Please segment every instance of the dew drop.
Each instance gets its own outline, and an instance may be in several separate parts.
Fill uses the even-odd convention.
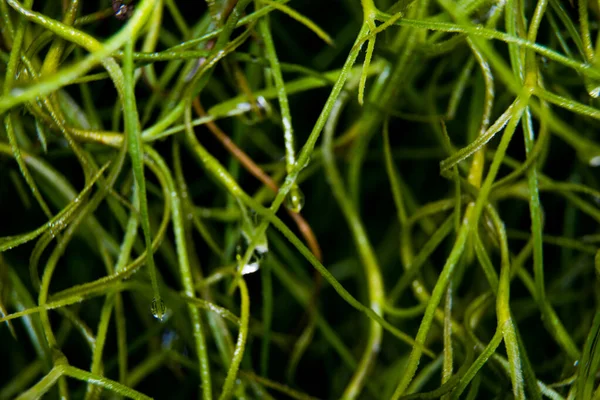
[[[249,262],[244,265],[241,270],[241,274],[244,275],[248,274],[253,273],[259,270],[260,266],[260,264],[262,261],[264,257],[264,253],[261,253],[255,250],[251,256]]]
[[[267,100],[262,96],[258,96],[256,99],[256,101],[259,107],[265,110],[266,114],[269,115],[270,115],[271,111],[271,108]]]
[[[591,157],[588,161],[590,166],[595,167],[600,166],[600,156],[596,155],[598,156]]]
[[[134,6],[132,3],[128,4],[124,4],[124,1],[120,0],[113,0],[112,5],[113,10],[115,14],[114,14],[117,19],[122,20],[128,19],[132,14],[133,12]]]
[[[244,275],[250,274],[255,272],[259,270],[260,268],[260,262],[257,261],[254,256],[252,256],[250,261],[246,264],[245,264],[241,270],[241,274]]]
[[[260,268],[260,264],[268,251],[268,241],[265,232],[258,233],[256,228],[260,223],[257,213],[251,212],[245,216],[240,227],[240,235],[236,247],[236,259],[238,271],[243,275],[255,272]],[[253,242],[253,247],[250,255],[247,259],[248,247]]]
[[[294,186],[290,191],[287,196],[285,202],[286,207],[292,212],[299,213],[302,209],[304,205],[305,201],[305,197],[303,193],[298,186]]]
[[[585,78],[584,81],[584,85],[590,97],[594,98],[598,98],[600,95],[600,81],[593,79],[589,78]]]
[[[155,297],[151,303],[151,312],[153,316],[157,319],[162,322],[167,314],[167,310],[163,300],[159,298],[158,301]]]
[[[25,92],[24,89],[17,87],[10,89],[10,93],[9,96],[11,96],[15,97],[19,96]]]
[[[268,246],[261,244],[257,245],[252,253],[248,262],[242,265],[245,254],[248,246],[245,238],[241,238],[236,247],[236,259],[240,273],[243,275],[254,273],[260,269],[260,265],[265,255],[268,251]]]
[[[241,114],[245,112],[247,112],[251,110],[251,104],[248,102],[242,102],[237,104],[235,108],[226,115],[236,115]]]

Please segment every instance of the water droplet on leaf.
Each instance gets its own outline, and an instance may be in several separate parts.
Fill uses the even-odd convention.
[[[262,96],[258,96],[256,99],[258,106],[266,112],[267,116],[271,114],[271,108],[269,102]]]
[[[262,257],[258,257],[254,252],[251,257],[248,263],[247,263],[242,267],[241,272],[242,275],[253,273],[259,270],[260,266],[260,261],[262,261]]]
[[[238,270],[242,275],[255,272],[260,268],[260,264],[268,250],[268,240],[265,232],[259,233],[256,226],[261,225],[257,213],[251,212],[249,213],[243,213],[243,217],[240,229],[240,236],[236,248],[236,259]],[[247,259],[245,256],[251,243],[254,246],[251,253]]]
[[[598,98],[600,95],[600,81],[586,77],[585,79],[584,77],[584,85],[590,97],[594,98]]]
[[[241,274],[244,275],[248,274],[253,273],[259,270],[260,266],[265,254],[268,252],[268,248],[263,245],[257,245],[253,251],[247,263],[242,264],[244,261],[244,256],[248,248],[248,244],[245,238],[241,238],[236,247],[236,260]]]
[[[151,303],[151,311],[152,315],[160,321],[162,322],[166,315],[167,311],[166,307],[162,299],[158,299],[154,298]]]
[[[12,88],[9,94],[9,96],[13,96],[16,97],[24,93],[25,92],[22,88],[16,87],[14,88]],[[18,76],[17,77],[18,79]]]
[[[600,166],[600,156],[593,156],[595,157],[591,157],[588,162],[590,166],[595,167]]]
[[[290,191],[287,196],[285,202],[286,207],[291,211],[297,213],[301,211],[303,207],[305,202],[305,198],[303,193],[298,186],[294,186]]]

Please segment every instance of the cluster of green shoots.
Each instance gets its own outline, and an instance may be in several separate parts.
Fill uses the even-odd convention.
[[[600,181],[596,170],[600,165],[600,2],[593,0],[371,0],[306,1],[296,0],[116,1],[0,0],[0,363],[0,399],[68,398],[341,399],[600,399]]]

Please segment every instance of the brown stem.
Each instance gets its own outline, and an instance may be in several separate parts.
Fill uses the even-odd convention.
[[[206,125],[213,134],[234,157],[237,158],[244,168],[275,193],[279,190],[277,183],[269,176],[241,149],[213,122],[208,122]],[[303,217],[299,214],[286,209],[288,213],[297,225],[298,229],[305,240],[308,246],[317,259],[322,260],[322,254],[317,240],[310,226]],[[206,114],[198,98],[193,99],[193,106],[199,117],[204,117]]]
[[[224,146],[244,167],[249,172],[275,193],[277,193],[279,189],[275,181],[269,176],[242,150],[213,122],[205,124],[213,134]],[[288,213],[294,221],[311,251],[319,261],[322,261],[322,255],[320,247],[312,229],[305,219],[299,214],[286,209]],[[314,287],[307,308],[306,314],[301,320],[300,327],[308,319],[307,326],[303,329],[308,330],[313,330],[316,323],[317,309],[317,303],[322,283],[322,277],[315,269],[314,274]],[[193,101],[193,106],[199,117],[204,117],[206,113],[201,104],[197,96]]]

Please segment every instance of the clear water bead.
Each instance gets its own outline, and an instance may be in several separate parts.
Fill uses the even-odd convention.
[[[261,244],[257,245],[252,253],[248,262],[242,265],[244,256],[248,247],[247,243],[245,239],[246,238],[242,238],[236,247],[236,260],[241,274],[244,275],[256,272],[260,269],[260,265],[265,255],[268,251],[268,247]]]
[[[162,299],[158,299],[154,298],[151,303],[151,312],[153,316],[157,319],[162,322],[167,314],[167,310],[164,302]]]
[[[303,193],[299,187],[294,186],[290,191],[286,197],[285,202],[286,208],[293,212],[298,213],[301,211],[305,203],[305,197]]]

